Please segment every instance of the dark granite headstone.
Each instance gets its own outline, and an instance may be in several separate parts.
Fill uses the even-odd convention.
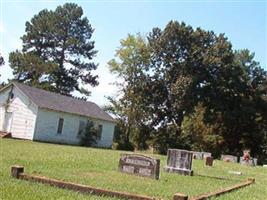
[[[230,162],[237,163],[238,162],[238,158],[236,156],[228,155],[221,155],[221,160],[225,162]]]
[[[193,175],[192,166],[192,164],[193,152],[185,150],[175,149],[168,149],[167,160],[167,166],[164,167],[165,171],[177,173],[185,175]]]
[[[126,173],[137,175],[145,177],[151,177],[149,178],[159,179],[160,165],[160,160],[147,156],[136,154],[122,154],[120,159],[119,162],[119,171]]]
[[[213,157],[212,156],[204,158],[206,159],[206,166],[213,166]]]

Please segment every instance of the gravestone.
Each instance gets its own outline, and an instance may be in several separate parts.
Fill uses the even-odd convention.
[[[207,152],[201,152],[193,151],[193,159],[195,159],[202,160],[207,158],[205,157],[210,157],[213,155],[211,153]]]
[[[212,157],[212,154],[209,152],[202,152],[203,154],[203,159],[206,159],[208,157]]]
[[[160,160],[147,156],[136,154],[122,154],[119,161],[119,171],[122,172],[135,175],[152,178],[155,179],[159,179],[160,165]]]
[[[194,151],[193,154],[193,159],[195,159],[202,160],[203,158],[203,153],[202,152],[198,152]]]
[[[250,155],[250,150],[245,150],[243,151],[243,155],[244,156],[240,157],[240,164],[243,165],[252,166],[256,166],[257,164],[257,160],[256,158],[252,158]]]
[[[257,164],[258,159],[257,158],[253,158],[254,164],[254,166],[257,166],[258,162]]]
[[[237,163],[238,161],[238,157],[231,155],[221,155],[221,160],[225,162],[230,162]]]
[[[213,157],[212,156],[204,158],[206,159],[206,166],[213,166]]]
[[[193,152],[185,150],[175,149],[168,149],[167,158],[167,166],[164,167],[165,171],[167,172],[180,173],[178,174],[188,175],[192,176],[193,174],[192,168],[192,164]]]

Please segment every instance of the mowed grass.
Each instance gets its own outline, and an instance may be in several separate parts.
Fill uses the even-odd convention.
[[[102,197],[79,193],[45,185],[16,179],[10,177],[10,166],[17,164],[25,167],[25,173],[40,175],[81,184],[93,186],[100,188],[109,189],[150,196],[166,199],[172,199],[174,193],[183,193],[192,196],[212,191],[231,186],[245,180],[249,177],[254,177],[257,183],[244,188],[216,198],[216,199],[267,200],[267,169],[262,167],[252,167],[242,166],[238,164],[225,163],[216,160],[213,167],[205,167],[204,161],[198,160],[193,161],[194,176],[185,176],[163,172],[163,168],[166,164],[166,156],[151,155],[161,159],[161,165],[160,180],[155,180],[126,174],[118,172],[118,163],[120,155],[124,151],[119,151],[100,149],[51,144],[28,141],[9,139],[1,139],[0,142],[1,157],[0,162],[1,169],[0,176],[0,199],[21,199],[19,200],[54,199],[115,199],[117,198]],[[244,174],[241,176],[228,174],[229,170],[234,171],[240,171]],[[224,177],[223,181],[215,177]]]

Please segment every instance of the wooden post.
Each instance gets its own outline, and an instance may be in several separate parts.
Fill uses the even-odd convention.
[[[11,176],[15,178],[19,178],[19,175],[24,172],[24,167],[22,166],[12,166],[11,169]]]
[[[255,183],[255,178],[248,178],[248,182],[249,181],[253,183]]]
[[[176,193],[175,195],[174,193],[173,200],[188,200],[188,196],[180,193]]]

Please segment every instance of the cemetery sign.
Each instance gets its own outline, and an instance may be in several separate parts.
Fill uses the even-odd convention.
[[[137,175],[150,178],[159,179],[160,165],[160,160],[147,156],[136,154],[121,154],[121,156],[119,162],[119,171],[122,172]]]

